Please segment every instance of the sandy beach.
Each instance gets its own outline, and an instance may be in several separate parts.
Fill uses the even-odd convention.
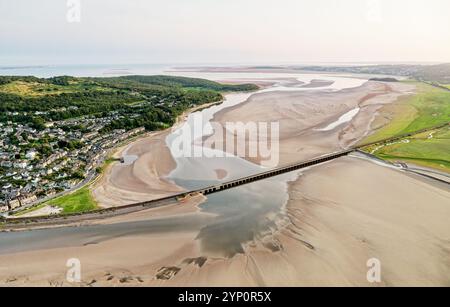
[[[290,188],[290,199],[286,209],[291,223],[272,237],[267,237],[265,241],[249,243],[245,254],[223,261],[217,260],[207,261],[204,269],[196,269],[185,272],[181,271],[173,281],[179,285],[199,281],[201,285],[309,286],[370,286],[366,278],[368,260],[372,258],[380,259],[382,267],[382,281],[378,286],[385,286],[450,285],[449,229],[446,217],[450,214],[449,190],[434,186],[413,177],[409,177],[396,170],[383,168],[370,162],[354,158],[344,158],[337,161],[317,167],[305,172]]]
[[[184,113],[177,118],[177,123],[171,128],[163,131],[155,132],[132,143],[117,149],[112,157],[118,159],[125,157],[130,157],[129,163],[114,163],[106,168],[105,173],[95,185],[92,189],[92,193],[95,199],[101,207],[105,208],[130,204],[166,197],[183,191],[185,190],[166,178],[176,166],[176,162],[172,157],[169,149],[166,143],[166,137],[170,133],[184,122],[189,113],[217,104],[216,102],[194,107]]]
[[[150,136],[139,140],[123,148],[115,153],[114,157],[119,158],[124,155],[135,156],[135,161],[128,165],[117,163],[107,168],[106,172],[99,182],[95,186],[92,192],[95,198],[102,207],[108,207],[129,204],[160,198],[181,192],[183,189],[171,182],[164,179],[175,166],[175,162],[171,156],[169,148],[165,145],[165,139],[170,130],[156,133]]]
[[[218,214],[207,213],[199,206],[206,201],[201,195],[171,205],[85,223],[73,227],[24,232],[0,233],[0,284],[11,286],[30,285],[75,286],[296,286],[413,286],[450,285],[450,229],[448,224],[450,192],[448,186],[393,168],[353,155],[301,171],[297,179],[289,183],[289,199],[277,217],[269,216],[264,218],[274,220],[276,226],[263,233],[253,235],[242,247],[242,251],[227,257],[206,249],[204,231],[220,231],[221,220]],[[246,102],[219,112],[214,119],[218,121],[258,121],[279,120],[281,125],[280,164],[301,160],[348,146],[358,141],[372,130],[380,107],[414,91],[410,85],[369,82],[360,87],[335,92],[319,91],[268,92],[251,96]],[[163,178],[176,166],[164,141],[168,130],[134,142],[117,152],[117,156],[134,156],[134,161],[128,165],[113,164],[93,191],[97,200],[105,207],[155,198],[178,192],[181,188]],[[66,261],[71,258],[80,259],[82,266],[82,282],[73,284],[66,281]],[[375,258],[381,262],[381,283],[369,284],[366,278],[367,260]],[[329,130],[324,129],[354,108],[361,109],[348,123]],[[217,176],[225,176],[226,169],[218,171]]]
[[[414,90],[413,86],[398,83],[388,84],[377,82],[367,82],[363,86],[336,92],[320,91],[267,92],[253,95],[246,101],[236,106],[219,111],[212,120],[224,124],[228,122],[263,122],[278,121],[280,125],[280,135],[279,164],[286,164],[302,160],[350,146],[359,140],[370,131],[372,123],[381,107]],[[115,153],[114,158],[126,156],[133,157],[131,163],[125,164],[115,163],[107,168],[105,174],[93,188],[93,194],[100,206],[105,207],[125,205],[168,196],[184,190],[166,178],[176,166],[165,140],[173,128],[150,135],[122,148]],[[360,108],[359,113],[342,129],[335,129],[328,131],[319,131],[319,129],[335,121],[343,114],[355,108]],[[223,145],[224,138],[213,134],[205,141]],[[319,80],[313,80],[310,84],[297,83],[294,85],[313,87],[324,82]],[[226,169],[217,169],[217,178],[224,178],[228,172]],[[262,162],[260,157],[242,157],[254,163]],[[282,82],[295,83],[292,79],[283,79]],[[258,146],[248,142],[247,146]],[[186,118],[186,114],[180,118]]]
[[[217,113],[213,120],[224,125],[228,122],[280,122],[280,135],[279,158],[280,164],[286,164],[296,162],[351,146],[360,140],[372,130],[372,122],[379,116],[378,111],[383,105],[391,103],[402,96],[411,94],[414,90],[414,86],[397,83],[368,82],[360,87],[334,92],[323,91],[275,92],[262,93],[251,96],[247,101],[234,107],[224,109]],[[339,117],[355,108],[359,108],[359,112],[347,124],[328,131],[321,131],[320,129],[338,120]],[[209,137],[209,141],[224,147],[224,138],[220,133]],[[260,163],[262,158],[256,157],[241,156],[255,163]],[[257,147],[259,144],[247,141],[247,147]]]
[[[371,285],[366,281],[367,259],[378,258],[382,265],[382,283],[377,285],[450,285],[449,231],[448,224],[450,191],[394,169],[385,168],[360,158],[348,157],[307,170],[290,188],[290,198],[285,211],[290,222],[273,234],[247,243],[244,254],[238,254],[231,258],[219,258],[202,250],[200,240],[196,239],[199,230],[215,217],[199,212],[196,207],[202,199],[193,199],[184,206],[174,205],[97,222],[106,225],[122,225],[127,231],[87,241],[82,240],[73,246],[44,248],[37,246],[32,250],[0,255],[0,279],[3,284],[16,286],[21,284],[74,286],[65,281],[66,261],[71,258],[79,258],[83,266],[83,283],[74,285],[125,285],[244,286],[299,286],[324,285],[328,286]],[[180,217],[186,222],[180,224]]]

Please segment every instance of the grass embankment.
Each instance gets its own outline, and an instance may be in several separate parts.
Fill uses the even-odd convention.
[[[78,213],[83,212],[90,211],[96,209],[98,206],[91,194],[90,187],[89,185],[74,192],[57,198],[49,201],[44,204],[47,205],[63,208],[62,214]]]
[[[413,82],[417,87],[418,92],[416,95],[401,99],[395,103],[385,106],[380,113],[387,114],[392,119],[389,124],[385,126],[363,141],[365,143],[387,138],[450,122],[450,92],[421,83]],[[446,127],[435,131],[426,133],[409,138],[401,142],[396,142],[379,147],[373,146],[366,150],[372,152],[377,156],[385,160],[411,162],[415,164],[436,168],[450,172],[450,129]]]
[[[90,187],[90,183],[80,189],[68,194],[64,195],[29,208],[18,212],[13,215],[16,217],[21,217],[28,214],[44,208],[48,206],[57,207],[62,209],[61,214],[80,213],[90,211],[98,208],[98,206],[91,194]]]
[[[105,160],[102,165],[103,166],[98,167],[96,171],[100,174],[103,174],[109,165],[110,165],[114,162],[118,161],[118,159],[115,159],[110,157],[106,159]]]

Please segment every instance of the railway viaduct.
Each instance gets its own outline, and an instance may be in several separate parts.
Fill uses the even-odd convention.
[[[392,143],[408,137],[448,126],[450,126],[450,122],[447,123],[413,132],[370,143],[358,145],[351,148],[318,157],[308,160],[273,169],[231,181],[193,191],[188,191],[162,198],[123,206],[95,210],[83,213],[77,213],[73,214],[23,218],[6,219],[0,216],[0,225],[6,221],[7,224],[34,223],[54,223],[58,222],[65,223],[75,220],[80,221],[95,218],[120,215],[149,208],[154,208],[167,205],[186,198],[187,197],[201,194],[206,195],[216,193],[254,182],[320,164],[345,156],[353,152],[358,151],[368,146]]]

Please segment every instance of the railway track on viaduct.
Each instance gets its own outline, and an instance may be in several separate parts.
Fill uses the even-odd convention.
[[[196,190],[181,193],[162,198],[139,203],[104,209],[96,210],[84,213],[23,218],[10,218],[0,221],[4,224],[21,224],[46,223],[53,224],[58,222],[65,223],[100,218],[104,218],[139,211],[146,209],[159,207],[179,201],[198,194],[207,195],[216,193],[261,180],[317,165],[337,159],[346,156],[351,153],[373,145],[380,145],[395,142],[419,134],[449,126],[450,122],[440,125],[400,135],[374,142],[357,145],[347,149],[317,157],[312,159],[280,167],[245,177]]]

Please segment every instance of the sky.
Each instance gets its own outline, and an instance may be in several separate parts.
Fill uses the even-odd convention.
[[[38,0],[0,0],[0,65],[76,64],[189,63],[220,64],[249,64],[362,62],[367,63],[397,62],[450,62],[450,1],[446,0]]]

